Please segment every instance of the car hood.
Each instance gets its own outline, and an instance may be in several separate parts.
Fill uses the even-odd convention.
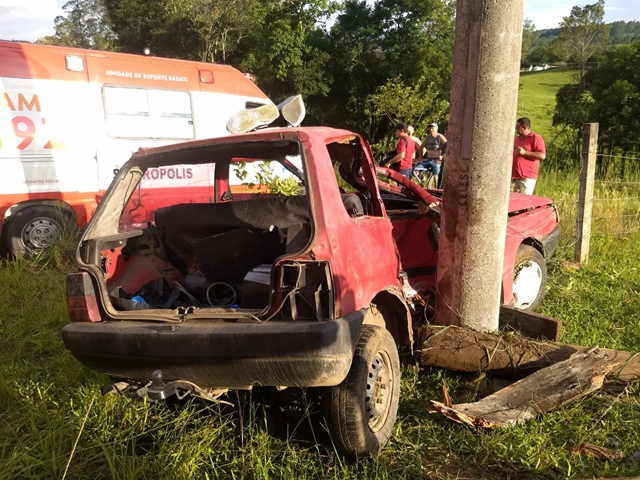
[[[401,175],[397,172],[383,167],[377,167],[376,170],[378,176],[389,178],[396,182],[399,185],[394,185],[378,182],[379,187],[382,192],[390,193],[422,200],[429,204],[442,201],[442,190],[427,190]],[[538,196],[519,193],[510,193],[508,212],[510,214],[530,209],[553,204],[553,200],[549,198]]]
[[[508,209],[509,213],[525,210],[532,208],[553,204],[553,200],[549,198],[538,196],[519,193],[511,193],[510,196]]]

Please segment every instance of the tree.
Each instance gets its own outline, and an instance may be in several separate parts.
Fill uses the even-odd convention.
[[[328,53],[323,50],[324,32],[319,25],[328,19],[338,6],[333,0],[258,0],[254,13],[254,27],[248,36],[243,38],[234,59],[234,63],[244,70],[256,74],[258,85],[277,102],[295,94],[301,94],[305,97],[316,95],[325,96],[329,91],[329,83],[326,66],[330,59]]]
[[[417,82],[410,85],[406,84],[401,78],[397,77],[376,89],[375,93],[369,96],[369,113],[377,117],[387,117],[391,123],[397,123],[401,121],[407,121],[413,124],[423,123],[425,114],[429,113],[428,122],[435,120],[442,122],[448,115],[449,104],[447,100],[440,98],[436,89],[432,88],[427,79],[423,77]]]
[[[323,109],[318,111],[317,122],[351,129],[362,133],[371,139],[377,126],[367,111],[367,97],[394,75],[389,73],[384,49],[381,44],[384,34],[381,16],[373,7],[363,0],[348,0],[334,23],[328,36],[326,49],[333,58],[338,59],[328,66],[332,83],[331,90],[332,102]]]
[[[254,26],[253,11],[258,0],[156,0],[152,2],[145,0],[104,0],[114,31],[117,35],[117,45],[120,50],[131,53],[141,53],[148,47],[153,55],[211,62],[226,62],[241,41]]]
[[[449,101],[453,42],[455,3],[447,0],[381,0],[373,4],[364,0],[346,0],[341,14],[337,17],[329,36],[331,58],[339,60],[330,63],[332,106],[323,110],[323,123],[345,127],[362,133],[374,143],[388,136],[391,124],[399,120],[413,122],[420,131],[419,121],[426,122],[444,120]],[[405,103],[416,103],[416,108]],[[416,115],[405,118],[400,115]]]
[[[108,21],[103,0],[71,0],[62,7],[66,15],[55,17],[55,35],[38,38],[37,43],[101,50],[113,49],[115,38]]]
[[[521,58],[521,63],[524,62],[531,50],[533,43],[537,40],[540,35],[540,33],[536,31],[535,25],[531,19],[525,19],[523,25],[522,43]]]
[[[191,22],[184,24],[183,19],[169,19],[166,0],[156,0],[152,2],[141,0],[103,0],[112,27],[117,37],[118,49],[128,53],[142,54],[145,48],[150,48],[154,55],[167,56],[175,56],[179,58],[191,58],[188,53],[193,49],[194,45],[189,36],[191,32]],[[176,34],[170,43],[166,41],[161,37],[168,37],[167,32]]]
[[[251,30],[253,26],[253,20],[252,11],[257,2],[253,0],[167,0],[167,17],[186,25],[190,24],[190,33],[196,37],[192,41],[197,45],[195,54],[199,60],[209,62],[226,62],[229,55],[233,52],[240,42]]]
[[[147,48],[157,56],[230,63],[256,75],[258,84],[276,103],[294,94],[303,94],[307,108],[306,124],[325,124],[357,130],[373,142],[388,137],[390,124],[400,120],[413,122],[417,129],[432,121],[445,124],[449,101],[454,30],[455,0],[271,0],[96,0],[72,0],[66,7],[71,14],[60,25],[55,41],[140,54]],[[103,32],[109,43],[93,40],[84,30]]]
[[[582,80],[588,60],[605,45],[608,40],[610,28],[610,26],[603,23],[605,0],[598,0],[597,3],[586,5],[584,7],[574,6],[571,11],[569,16],[563,18],[560,24],[561,30],[558,41],[569,54],[573,56],[580,67],[580,79]]]
[[[612,43],[626,43],[626,34],[625,32],[626,22],[622,21],[613,22],[610,26],[610,38]]]
[[[593,98],[589,92],[585,90],[578,84],[567,84],[559,89],[556,95],[556,105],[552,122],[553,126],[558,127],[558,139],[557,146],[567,154],[571,158],[578,159],[580,154],[581,138],[582,126],[586,123],[590,122],[592,117]]]
[[[586,122],[599,122],[599,149],[612,155],[616,153],[626,156],[640,154],[640,78],[637,74],[640,69],[640,40],[628,45],[622,45],[608,51],[597,67],[591,68],[585,75],[582,84],[567,85],[558,90],[556,108],[552,122],[566,133],[566,140],[577,156],[579,150],[581,126]],[[624,177],[626,165],[624,157],[620,161],[620,174]]]
[[[585,75],[585,86],[594,98],[594,104],[592,110],[592,121],[596,121],[600,124],[599,135],[599,146],[611,153],[615,151],[620,152],[624,155],[640,153],[640,78],[637,74],[640,69],[640,40],[628,45],[621,45],[611,50],[598,67],[591,70]],[[624,174],[624,161],[620,169]]]
[[[563,60],[563,57],[559,54],[561,54],[555,43],[552,43],[533,49],[528,55],[525,60],[527,64],[551,64],[559,62]]]

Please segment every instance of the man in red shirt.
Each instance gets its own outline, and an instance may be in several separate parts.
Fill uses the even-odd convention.
[[[395,135],[398,140],[395,150],[397,154],[383,165],[389,169],[394,164],[399,163],[399,173],[410,179],[413,171],[413,157],[416,150],[415,142],[411,140],[408,131],[409,131],[407,123],[400,123],[396,124]]]
[[[516,120],[516,137],[513,143],[513,166],[511,170],[511,191],[532,195],[538,178],[538,168],[540,168],[540,162],[546,158],[547,152],[543,138],[539,135],[531,131],[531,123],[528,118],[524,117]]]
[[[524,117],[517,120],[516,125],[516,131],[517,135],[514,140],[513,162],[512,171],[511,190],[517,192],[532,195],[537,181],[540,162],[546,158],[546,149],[544,139],[539,135],[533,132],[530,127],[530,120]]]

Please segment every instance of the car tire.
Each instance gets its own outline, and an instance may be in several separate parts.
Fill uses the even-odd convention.
[[[72,213],[61,208],[48,205],[34,205],[18,210],[7,219],[2,231],[2,237],[8,252],[17,257],[26,257],[40,250],[46,249],[55,243],[66,226],[75,224],[75,219]]]
[[[325,415],[330,435],[336,447],[347,454],[365,457],[380,452],[391,436],[397,413],[399,398],[401,372],[398,351],[394,340],[389,331],[382,327],[369,325],[363,325],[348,375],[341,384],[328,389],[325,398]]]
[[[522,245],[518,248],[514,265],[513,288],[513,306],[521,310],[534,311],[540,304],[545,294],[547,275],[547,269],[546,262],[542,254],[535,248],[529,245]]]

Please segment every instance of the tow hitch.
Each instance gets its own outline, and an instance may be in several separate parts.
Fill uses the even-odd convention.
[[[163,378],[163,374],[161,370],[155,370],[152,374],[152,378],[151,385],[147,389],[147,395],[150,400],[158,401],[165,400],[169,397],[177,393],[177,385],[173,382],[164,383]]]
[[[230,405],[234,404],[220,399],[221,396],[227,393],[228,389],[204,389],[191,382],[184,380],[178,380],[165,382],[162,370],[156,370],[152,372],[152,377],[151,381],[145,383],[133,381],[122,381],[101,387],[101,391],[103,396],[113,393],[127,393],[135,397],[142,398],[147,398],[152,401],[163,401],[174,395],[180,400],[187,396],[189,393],[207,400]]]

